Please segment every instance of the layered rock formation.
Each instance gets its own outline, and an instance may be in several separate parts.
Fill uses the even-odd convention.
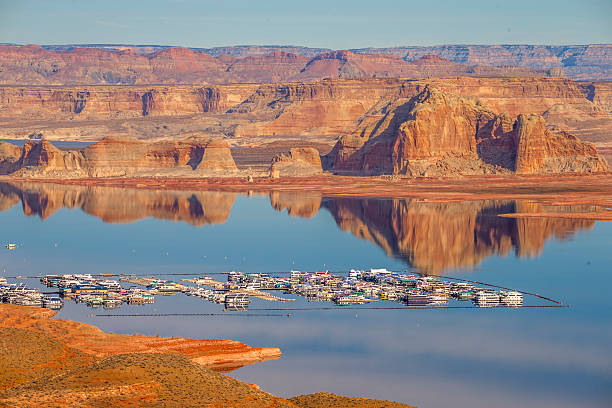
[[[607,80],[612,79],[612,44],[592,44],[590,45],[450,45],[411,47],[367,48],[353,51],[360,53],[382,53],[395,55],[408,61],[412,61],[428,54],[434,54],[446,59],[465,64],[500,66],[515,66],[539,69],[561,69],[566,76],[576,79],[600,79]]]
[[[425,65],[407,61],[392,55],[377,55],[358,54],[348,51],[326,53],[310,58],[282,51],[274,51],[267,54],[238,58],[225,55],[214,57],[207,53],[179,47],[162,49],[143,55],[128,49],[118,51],[96,48],[76,48],[65,50],[49,50],[37,45],[19,46],[0,46],[0,84],[40,84],[55,85],[78,84],[190,84],[206,83],[211,84],[254,82],[261,83],[351,77],[392,77],[421,78],[433,75],[440,76],[473,75],[516,76],[534,75],[547,76],[547,72],[528,68],[480,67],[453,62],[438,58]]]
[[[579,84],[586,94],[588,100],[601,107],[610,114],[612,114],[612,82],[587,82]]]
[[[121,176],[188,176],[229,175],[237,170],[227,143],[221,140],[199,140],[191,142],[168,142],[148,143],[132,139],[119,139],[108,137],[81,150],[60,150],[46,140],[38,142],[26,142],[22,148],[19,159],[15,160],[15,150],[6,143],[0,143],[0,152],[5,152],[6,156],[0,156],[0,173],[34,177],[38,176],[49,177],[98,177]]]
[[[575,137],[564,132],[554,132],[547,130],[543,119],[536,115],[519,115],[516,120],[504,114],[498,114],[476,102],[427,87],[413,98],[399,98],[389,106],[387,112],[381,120],[364,124],[352,133],[342,137],[331,152],[325,157],[326,166],[334,171],[367,174],[405,174],[415,176],[439,176],[455,174],[477,174],[498,173],[515,171],[524,174],[577,172],[602,172],[608,170],[606,161],[598,155],[593,145],[580,141]]]
[[[323,172],[319,152],[315,149],[311,147],[306,147],[302,148],[292,148],[288,154],[275,155],[270,166],[270,173],[273,178],[278,177],[306,177],[320,174]]]
[[[569,77],[577,79],[606,80],[612,79],[612,44],[592,44],[588,45],[463,45],[417,46],[351,49],[351,53],[364,54],[385,54],[397,57],[407,61],[413,61],[428,55],[435,55],[457,63],[472,65],[505,67],[509,72],[512,66],[535,69],[558,70]],[[320,55],[332,53],[332,49],[294,46],[268,46],[254,45],[252,46],[231,46],[208,48],[191,48],[190,51],[208,54],[227,61],[249,57],[259,57],[274,53],[293,54],[311,59]],[[141,56],[153,55],[173,48],[168,46],[108,45],[44,45],[43,50],[70,52],[75,50],[82,52],[93,49],[127,53],[128,52]]]
[[[0,87],[0,117],[17,118],[33,120],[50,120],[99,119],[108,120],[140,117],[179,116],[223,112],[247,98],[258,87],[255,85],[227,85],[222,87],[178,86],[88,87],[84,86],[64,87]]]
[[[607,140],[612,124],[608,107],[611,103],[604,85],[592,84],[581,86],[573,81],[560,78],[484,78],[456,77],[421,80],[385,79],[341,79],[307,83],[303,82],[261,85],[181,86],[98,86],[94,87],[80,86],[69,87],[11,86],[0,87],[0,128],[6,136],[26,138],[32,134],[64,140],[73,139],[94,140],[110,134],[155,138],[174,139],[188,132],[233,136],[340,135],[351,131],[362,122],[382,117],[389,103],[399,97],[409,98],[416,95],[428,84],[444,91],[479,100],[497,113],[506,112],[514,116],[524,112],[543,115],[549,124],[574,132],[593,141]]]

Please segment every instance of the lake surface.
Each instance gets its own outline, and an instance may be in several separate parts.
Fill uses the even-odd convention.
[[[87,322],[111,332],[201,338],[228,338],[256,346],[280,347],[284,355],[279,359],[242,368],[229,375],[260,385],[262,389],[283,397],[321,391],[394,400],[425,407],[459,406],[484,407],[608,407],[612,399],[612,223],[575,219],[543,218],[505,218],[498,214],[556,211],[551,205],[517,200],[440,203],[400,199],[342,199],[291,193],[250,194],[207,192],[146,191],[39,184],[0,184],[0,241],[20,244],[16,251],[0,250],[0,276],[66,273],[115,273],[160,274],[177,281],[179,274],[206,274],[231,271],[266,272],[366,269],[383,267],[476,280],[541,294],[571,305],[567,308],[376,310],[365,309],[299,310],[290,313],[251,311],[215,316],[129,317],[91,317],[90,314],[173,313],[221,313],[223,306],[183,295],[157,296],[154,304],[94,312],[83,305],[67,301],[57,317]],[[305,308],[333,305],[299,298],[290,307]],[[250,309],[284,307],[288,304],[254,300]],[[564,211],[588,212],[588,208],[564,207]],[[37,279],[28,279],[28,286],[38,286]]]

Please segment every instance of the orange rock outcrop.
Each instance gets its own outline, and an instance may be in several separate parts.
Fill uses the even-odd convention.
[[[304,177],[321,174],[323,171],[319,153],[315,148],[309,147],[291,148],[288,154],[281,154],[274,157],[270,166],[270,173],[278,176],[287,177]]]
[[[379,120],[364,124],[355,131],[342,137],[325,159],[326,166],[334,171],[370,174],[404,174],[416,176],[438,176],[458,174],[484,174],[510,172],[515,171],[522,174],[553,173],[587,173],[608,171],[607,161],[599,156],[593,145],[579,140],[566,132],[554,132],[547,130],[544,119],[538,115],[519,115],[515,121],[505,114],[498,114],[476,102],[426,86],[419,94],[412,98],[399,98],[388,106],[386,114]]]
[[[133,139],[108,137],[98,142],[92,144],[81,150],[60,150],[44,139],[38,143],[27,141],[22,148],[20,158],[14,162],[14,150],[5,146],[1,148],[0,153],[5,152],[6,156],[0,156],[0,163],[7,163],[0,168],[5,174],[17,174],[23,176],[66,177],[93,177],[161,175],[172,176],[189,175],[193,176],[216,175],[230,175],[237,170],[236,166],[227,143],[221,140],[201,140],[182,142],[167,142],[149,143]]]
[[[236,341],[226,340],[202,340],[178,338],[156,337],[137,335],[126,335],[106,333],[94,326],[88,324],[72,321],[52,319],[56,312],[51,310],[11,305],[0,305],[0,326],[17,328],[30,330],[42,333],[86,354],[102,357],[128,353],[179,353],[193,361],[208,367],[216,371],[230,371],[248,364],[279,358],[282,352],[277,348],[255,348]]]
[[[477,100],[497,113],[505,112],[513,116],[523,113],[541,114],[551,126],[568,130],[592,141],[607,140],[612,124],[609,108],[610,102],[603,85],[597,84],[594,91],[571,80],[560,78],[527,77],[523,78],[488,78],[455,77],[411,80],[393,78],[345,79],[258,85],[254,84],[206,86],[33,86],[0,86],[0,126],[8,137],[26,138],[33,133],[62,140],[77,139],[97,140],[109,134],[171,140],[190,130],[211,135],[246,136],[294,136],[341,135],[350,132],[360,124],[380,119],[391,102],[399,97],[410,98],[418,94],[428,84],[442,91]]]

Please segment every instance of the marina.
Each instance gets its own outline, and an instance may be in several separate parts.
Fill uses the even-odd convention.
[[[268,291],[277,291],[286,296],[296,296],[304,298],[309,302],[325,302],[341,307],[363,305],[383,301],[399,303],[408,307],[445,307],[470,302],[476,307],[490,308],[495,307],[519,308],[523,306],[523,295],[520,291],[485,288],[466,282],[448,280],[441,278],[372,268],[368,271],[362,270],[352,270],[343,274],[333,274],[328,271],[320,272],[291,271],[283,276],[275,276],[265,273],[246,273],[233,271],[226,274],[228,282],[220,282],[209,276],[202,276],[196,279],[180,279],[192,285],[151,277],[122,277],[118,280],[108,279],[109,274],[100,275],[84,274],[47,275],[40,277],[40,282],[50,288],[58,288],[57,296],[48,296],[37,290],[27,288],[25,283],[9,284],[5,278],[0,279],[0,297],[3,303],[8,303],[57,309],[62,307],[65,300],[71,300],[91,308],[117,309],[123,305],[143,305],[155,302],[155,297],[181,294],[223,305],[226,310],[237,311],[247,310],[253,298],[274,302],[295,302],[295,298],[273,295]]]

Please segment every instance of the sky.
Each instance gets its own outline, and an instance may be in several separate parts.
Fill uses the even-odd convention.
[[[612,43],[612,0],[476,0],[472,1],[420,0],[377,1],[367,0],[263,0],[257,1],[241,0],[221,1],[173,0],[123,1],[109,0],[0,0],[0,43],[35,44],[73,44],[104,43],[173,45],[191,47],[207,47],[254,44],[263,45],[297,45],[338,49],[411,45],[464,44],[571,44]]]

